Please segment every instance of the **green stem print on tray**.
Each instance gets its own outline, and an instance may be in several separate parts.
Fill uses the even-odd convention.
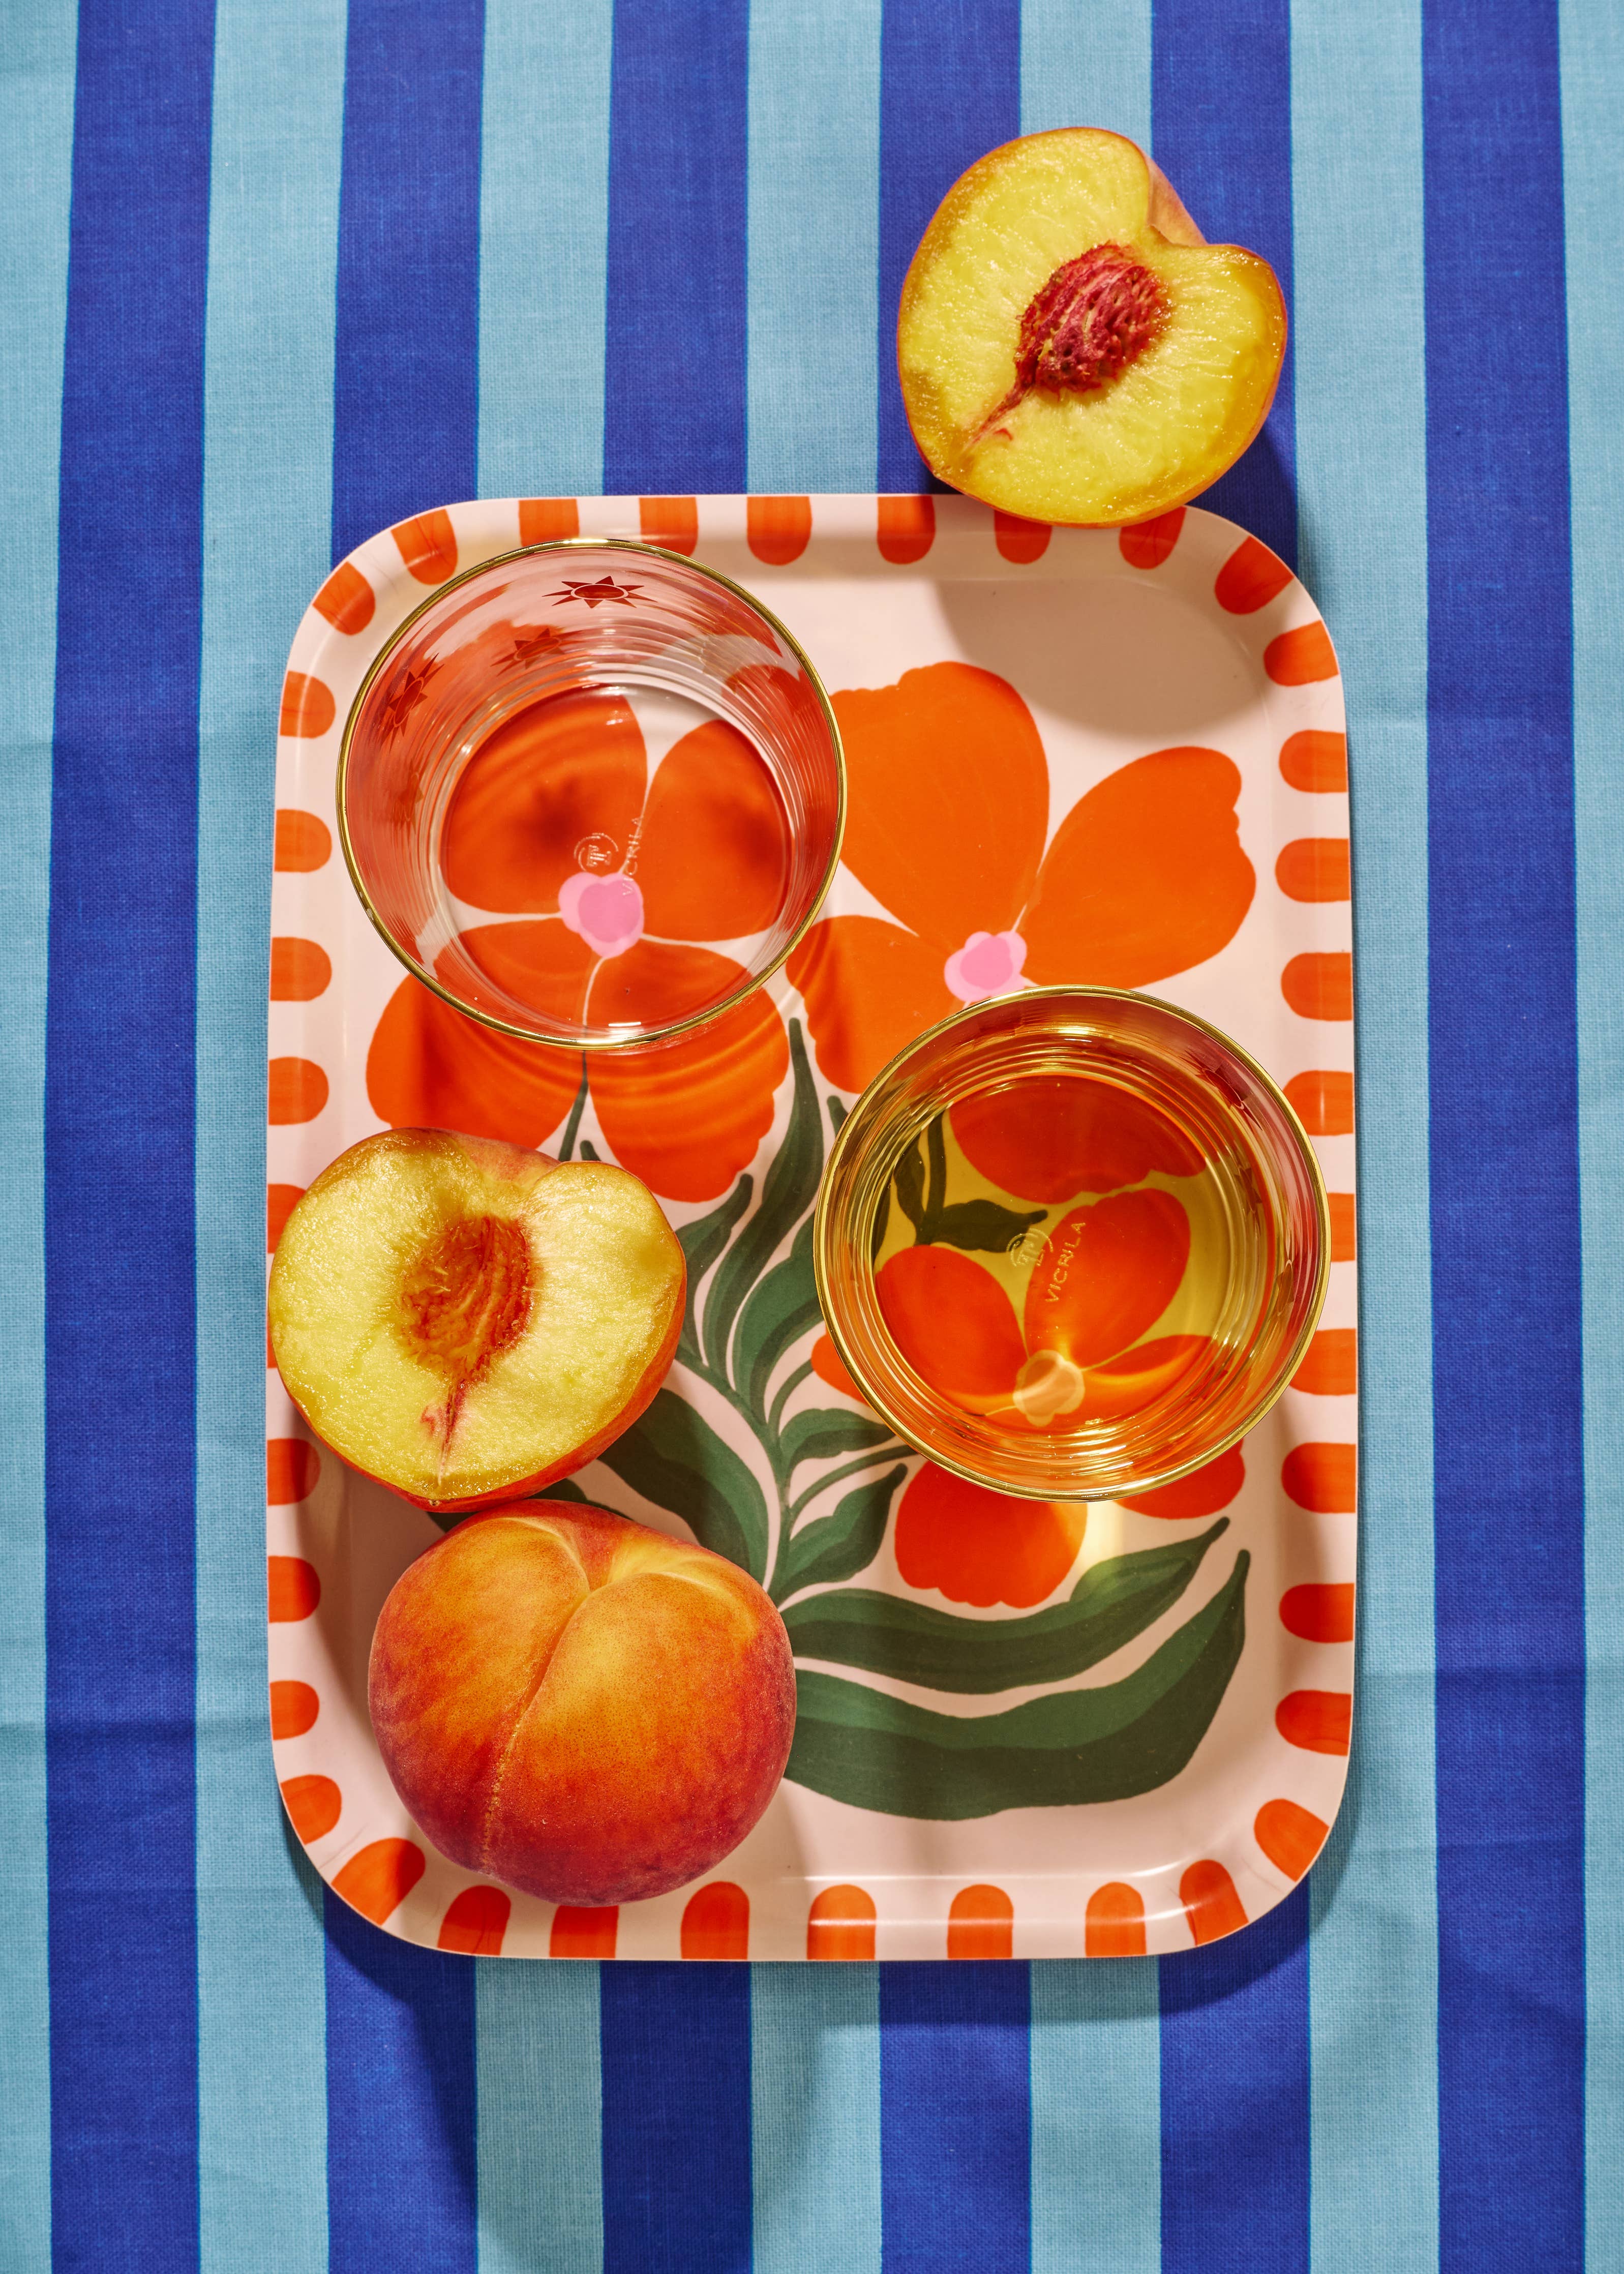
[[[904,1597],[859,1588],[823,1593],[790,1603],[783,1614],[795,1649],[802,1658],[839,1663],[944,1691],[986,1693],[1066,1679],[1103,1660],[1146,1630],[1184,1593],[1210,1545],[1229,1527],[1222,1518],[1197,1538],[1103,1561],[1086,1570],[1065,1602],[1028,1615],[989,1621],[964,1619]]]
[[[798,1674],[798,1723],[786,1775],[831,1796],[897,1815],[959,1820],[1015,1807],[1102,1802],[1129,1797],[1166,1782],[1184,1767],[1213,1718],[1244,1646],[1244,1593],[1249,1558],[1244,1550],[1224,1587],[1135,1672],[1106,1687],[1053,1692],[997,1714],[968,1718],[946,1715],[816,1670]]]
[[[1241,1553],[1219,1592],[1121,1680],[1081,1690],[1056,1690],[998,1713],[941,1713],[872,1687],[861,1675],[898,1680],[938,1694],[983,1695],[1068,1681],[1113,1657],[1177,1604],[1229,1523],[1222,1517],[1199,1534],[1093,1563],[1064,1601],[1025,1616],[969,1619],[884,1590],[847,1585],[876,1560],[913,1452],[876,1418],[844,1403],[786,1408],[813,1374],[804,1347],[822,1325],[812,1267],[813,1209],[827,1147],[825,1124],[799,1020],[788,1023],[794,1091],[787,1131],[756,1195],[748,1173],[710,1213],[680,1228],[689,1283],[677,1361],[728,1417],[728,1437],[671,1383],[600,1459],[640,1496],[681,1517],[700,1543],[749,1570],[780,1606],[798,1660],[799,1720],[788,1777],[843,1802],[905,1817],[958,1819],[1010,1809],[1116,1799],[1159,1787],[1184,1767],[1210,1724],[1244,1648],[1246,1554]],[[1002,1251],[1036,1219],[981,1198],[950,1202],[939,1130],[932,1130],[893,1180],[898,1206],[921,1239]],[[828,1097],[828,1133],[838,1129],[845,1108]],[[584,1498],[568,1480],[550,1496]],[[736,1447],[748,1440],[760,1456],[754,1465]]]

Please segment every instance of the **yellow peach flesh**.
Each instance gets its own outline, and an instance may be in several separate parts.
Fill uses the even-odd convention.
[[[354,1465],[427,1505],[464,1505],[547,1481],[581,1464],[636,1415],[668,1365],[680,1321],[686,1269],[680,1245],[649,1190],[630,1173],[606,1163],[560,1164],[515,1147],[434,1131],[389,1132],[350,1149],[318,1178],[290,1215],[279,1239],[268,1295],[272,1346],[286,1387],[316,1433]]]

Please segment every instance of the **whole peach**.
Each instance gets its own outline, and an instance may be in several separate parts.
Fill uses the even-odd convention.
[[[751,1577],[718,1556],[594,1506],[530,1501],[472,1516],[426,1551],[395,1582],[377,1623],[370,1659],[369,1704],[380,1752],[398,1793],[424,1834],[452,1860],[557,1903],[612,1904],[663,1894],[705,1873],[741,1841],[762,1815],[783,1774],[793,1729],[796,1695],[789,1643],[775,1607]]]

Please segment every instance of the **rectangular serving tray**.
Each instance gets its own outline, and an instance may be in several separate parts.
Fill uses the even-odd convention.
[[[369,1056],[381,1018],[408,979],[363,913],[338,851],[334,794],[339,735],[363,674],[395,629],[446,578],[523,544],[575,534],[639,537],[688,553],[751,589],[802,643],[832,694],[904,688],[872,716],[929,720],[916,793],[984,829],[1009,719],[1040,737],[1049,783],[1048,824],[1011,856],[1076,915],[1074,979],[1144,986],[1230,1033],[1283,1084],[1312,1134],[1333,1198],[1334,1259],[1322,1329],[1297,1382],[1243,1444],[1244,1477],[1179,1598],[1121,1647],[1071,1677],[986,1694],[936,1690],[848,1664],[806,1660],[821,1676],[958,1718],[1000,1715],[1056,1691],[1125,1685],[1234,1585],[1244,1550],[1244,1639],[1216,1707],[1183,1767],[1131,1797],[945,1819],[870,1808],[788,1778],[759,1825],[707,1883],[616,1911],[554,1910],[442,1859],[405,1815],[377,1754],[365,1706],[366,1655],[383,1597],[437,1525],[311,1442],[273,1367],[267,1371],[269,1663],[276,1769],[290,1819],[325,1881],[387,1932],[432,1946],[491,1955],[742,1958],[1069,1957],[1180,1951],[1241,1928],[1281,1901],[1312,1860],[1341,1803],[1351,1708],[1356,1450],[1352,953],[1342,700],[1334,650],[1308,592],[1255,538],[1198,508],[1126,531],[1041,529],[961,498],[497,500],[451,506],[371,538],[323,585],[292,642],[278,751],[267,1165],[271,1240],[296,1195],[344,1148],[386,1126],[369,1093]],[[920,1465],[808,1361],[820,1333],[789,1267],[808,1209],[771,1171],[787,1139],[823,1149],[852,1091],[850,1048],[781,972],[770,990],[787,1042],[775,1092],[752,1097],[747,1073],[706,1168],[674,1169],[654,1126],[645,1173],[680,1231],[710,1220],[693,1334],[670,1378],[665,1417],[572,1480],[579,1495],[713,1545],[718,1487],[734,1543],[791,1606],[825,1586],[884,1592],[958,1620],[1021,1619],[1065,1600],[1094,1565],[1197,1538],[1217,1521],[1094,1503],[1068,1567],[1070,1532],[1034,1503],[1009,1512],[1009,1577],[975,1583],[943,1545],[929,1586],[909,1586],[897,1563],[898,1517]],[[843,866],[823,915],[891,925],[911,970],[964,945],[980,914],[961,888],[916,876],[898,907]],[[859,721],[852,745],[850,857],[909,826]],[[502,1135],[556,1151],[566,1113],[543,1128],[471,1042],[455,1076]],[[1202,828],[1232,878],[1234,828],[1256,882],[1239,921],[1200,917]],[[627,1105],[588,1096],[572,1140],[611,1159]],[[707,1306],[740,1319],[771,1271],[781,1328],[708,1333]],[[1162,833],[1187,847],[1177,876],[1157,871]],[[1175,780],[1214,812],[1157,808]],[[807,1586],[786,1584],[787,1523]]]

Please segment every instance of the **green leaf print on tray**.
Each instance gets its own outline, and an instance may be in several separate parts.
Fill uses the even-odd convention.
[[[965,1619],[908,1595],[848,1585],[880,1556],[898,1493],[915,1457],[878,1418],[843,1402],[788,1407],[814,1374],[804,1348],[822,1325],[812,1267],[812,1212],[830,1134],[845,1117],[839,1099],[819,1100],[800,1021],[788,1027],[793,1090],[788,1128],[756,1194],[748,1173],[711,1212],[680,1229],[690,1277],[677,1359],[725,1408],[731,1443],[672,1379],[632,1427],[599,1457],[640,1496],[683,1517],[701,1543],[750,1570],[780,1605],[799,1660],[814,1659],[947,1694],[984,1694],[1064,1681],[1101,1663],[1147,1630],[1182,1598],[1229,1519],[1197,1535],[1100,1561],[1084,1572],[1064,1603],[1003,1619]],[[1019,1806],[1054,1806],[1124,1797],[1161,1785],[1184,1767],[1210,1724],[1244,1645],[1244,1552],[1220,1592],[1120,1682],[1033,1698],[1004,1713],[963,1717],[938,1713],[815,1668],[798,1666],[799,1721],[788,1778],[850,1804],[906,1817],[960,1819]],[[1036,1219],[981,1201],[948,1202],[941,1130],[934,1127],[894,1180],[898,1209],[917,1227],[961,1247],[1000,1248]],[[759,1469],[736,1450],[743,1434],[759,1448]],[[583,1496],[567,1481],[553,1496]]]
[[[643,1498],[681,1513],[701,1544],[748,1570],[759,1582],[765,1575],[769,1522],[764,1498],[750,1470],[688,1401],[662,1388],[637,1423],[599,1457]]]
[[[1181,1628],[1139,1670],[1109,1686],[1055,1692],[995,1715],[952,1717],[814,1669],[798,1675],[798,1722],[786,1774],[791,1780],[856,1805],[900,1816],[958,1820],[1019,1807],[1063,1805],[1124,1799],[1162,1785],[1184,1769],[1212,1721],[1244,1646],[1244,1550],[1221,1593]]]
[[[1044,1218],[1044,1209],[1016,1211],[984,1195],[949,1203],[946,1200],[948,1164],[940,1115],[927,1126],[925,1158],[921,1158],[918,1139],[906,1149],[893,1176],[891,1186],[899,1209],[914,1227],[916,1245],[951,1245],[962,1250],[1002,1253],[1026,1231]],[[875,1254],[883,1239],[886,1216],[876,1218]]]
[[[857,1485],[837,1503],[831,1515],[803,1523],[793,1537],[780,1580],[780,1593],[786,1595],[807,1585],[828,1585],[852,1577],[872,1562],[881,1548],[892,1496],[906,1472],[898,1465],[871,1480]]]
[[[798,1656],[842,1664],[944,1691],[984,1693],[1067,1679],[1099,1663],[1143,1632],[1182,1596],[1211,1544],[1229,1527],[1227,1517],[1195,1538],[1102,1561],[1086,1570],[1065,1602],[1025,1616],[973,1622],[911,1600],[868,1590],[832,1591],[791,1604],[783,1615]]]

